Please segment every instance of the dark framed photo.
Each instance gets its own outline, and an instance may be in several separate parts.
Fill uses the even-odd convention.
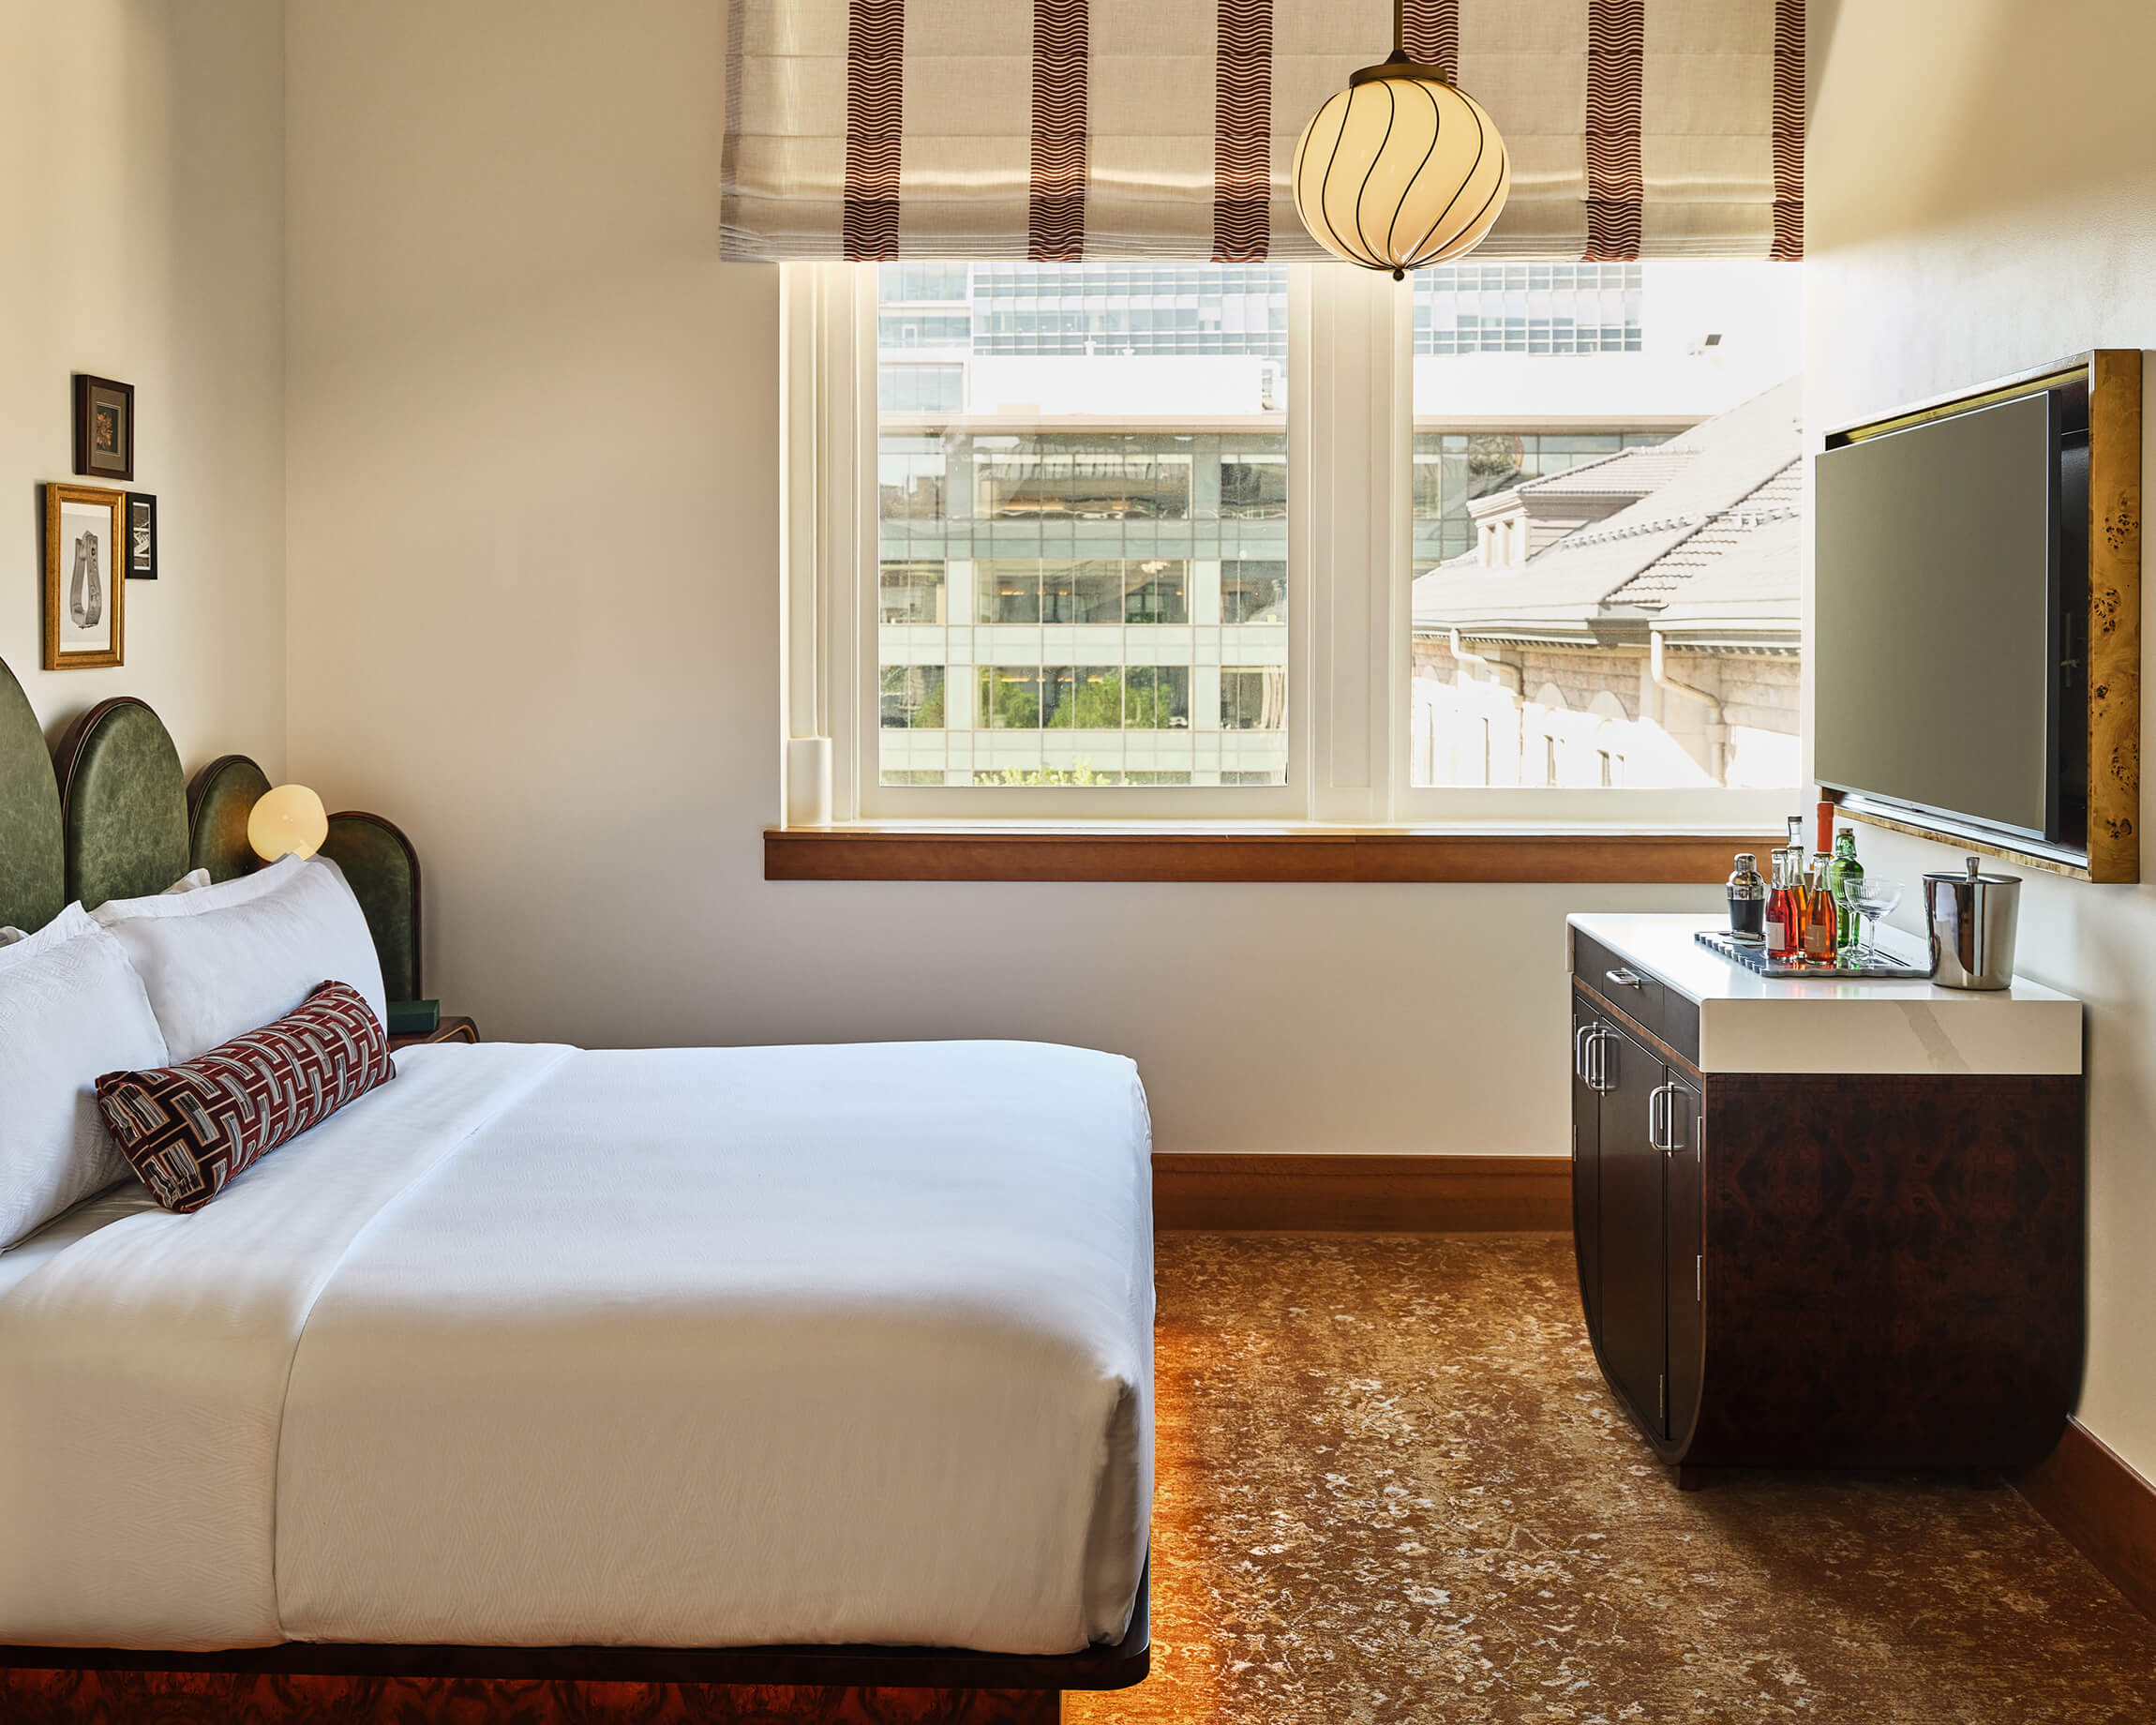
[[[53,482],[45,486],[44,601],[44,669],[121,666],[123,662],[124,580],[119,578],[126,558],[125,493],[118,490]]]
[[[157,498],[152,494],[129,492],[126,499],[126,578],[131,579],[155,579],[158,578],[157,529]]]
[[[74,375],[74,471],[79,474],[109,481],[131,481],[134,473],[135,392],[132,385],[83,374]]]

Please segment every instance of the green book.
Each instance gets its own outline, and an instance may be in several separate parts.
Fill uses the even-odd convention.
[[[392,1001],[387,1004],[387,1034],[392,1037],[430,1034],[440,1027],[440,1004],[438,998],[412,1001]]]

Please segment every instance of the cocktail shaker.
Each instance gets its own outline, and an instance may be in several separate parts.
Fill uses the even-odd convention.
[[[1927,873],[1923,878],[1936,983],[1943,986],[1974,990],[2005,990],[2013,982],[2020,879],[1982,874],[1980,857],[1969,856],[1961,872]]]

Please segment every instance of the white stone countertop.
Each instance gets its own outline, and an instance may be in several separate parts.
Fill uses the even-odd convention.
[[[1941,987],[1928,982],[1850,978],[1768,979],[1699,944],[1695,933],[1726,928],[1726,919],[1713,914],[1573,914],[1567,922],[1699,1006],[1699,1069],[1709,1072],[2079,1074],[2082,1070],[2082,1007],[2074,998],[2017,976],[2009,991],[1971,991]],[[1881,930],[1880,946],[1899,960],[1927,963],[1921,940],[1891,928]]]

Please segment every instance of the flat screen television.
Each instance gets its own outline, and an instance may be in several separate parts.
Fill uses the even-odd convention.
[[[2089,614],[2089,423],[2087,373],[2057,385],[1830,442],[1816,468],[1815,775],[1850,809],[1908,818],[1924,828],[2075,865],[2088,859],[2089,711],[2085,680]]]

